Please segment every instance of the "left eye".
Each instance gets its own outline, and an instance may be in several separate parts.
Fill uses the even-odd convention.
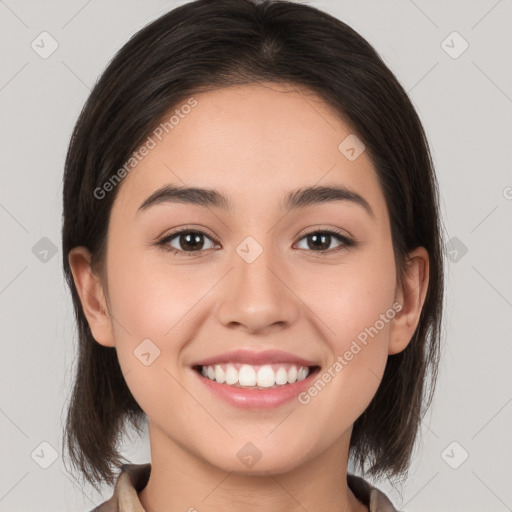
[[[308,249],[312,247],[320,250],[309,249],[315,252],[329,252],[331,243],[333,239],[337,239],[342,243],[338,247],[342,249],[344,246],[349,247],[355,244],[354,242],[345,236],[333,231],[315,231],[317,232],[312,232],[302,237],[301,239],[309,239],[312,243],[307,243],[308,247],[305,248]]]

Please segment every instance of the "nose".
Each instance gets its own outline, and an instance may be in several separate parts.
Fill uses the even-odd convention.
[[[249,263],[236,252],[232,258],[233,267],[218,290],[218,297],[216,314],[218,321],[228,328],[239,328],[254,334],[264,334],[278,328],[288,327],[294,323],[299,315],[301,301],[294,290],[291,274],[283,263],[278,264],[273,251],[265,249],[255,261]]]

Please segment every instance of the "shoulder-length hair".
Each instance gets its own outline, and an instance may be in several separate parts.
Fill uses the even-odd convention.
[[[114,469],[121,464],[120,439],[129,421],[139,431],[145,415],[125,383],[114,348],[102,346],[94,340],[80,302],[68,263],[68,252],[80,244],[91,250],[93,266],[102,277],[109,217],[119,186],[107,194],[99,194],[101,187],[113,177],[171,109],[195,93],[254,82],[274,82],[305,87],[327,102],[364,144],[378,175],[389,212],[396,269],[400,284],[407,268],[407,252],[419,246],[425,247],[430,257],[429,284],[419,323],[409,345],[402,352],[389,356],[383,379],[371,403],[354,424],[349,451],[358,468],[372,476],[401,476],[407,472],[421,420],[433,397],[439,361],[443,292],[443,257],[437,181],[428,144],[421,122],[405,91],[372,46],[348,25],[315,7],[287,1],[197,0],[175,8],[138,31],[116,54],[92,90],[74,128],[67,153],[63,183],[62,255],[65,276],[71,291],[78,331],[78,356],[74,385],[68,407],[63,443],[73,463],[91,484],[115,481]]]

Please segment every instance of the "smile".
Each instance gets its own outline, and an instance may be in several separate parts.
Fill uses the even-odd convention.
[[[224,402],[244,410],[255,410],[272,409],[283,405],[295,399],[311,385],[315,375],[320,371],[320,366],[303,366],[282,363],[274,364],[267,364],[259,366],[239,363],[224,363],[226,364],[198,365],[193,366],[194,373],[210,394]]]
[[[218,383],[241,388],[264,389],[273,388],[290,384],[303,380],[310,374],[310,367],[283,363],[277,364],[255,365],[236,363],[231,363],[227,364],[219,364],[197,367],[203,376]]]

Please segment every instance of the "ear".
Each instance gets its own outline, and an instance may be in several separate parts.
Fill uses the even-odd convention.
[[[99,277],[93,271],[91,267],[91,255],[89,251],[86,247],[78,246],[69,251],[68,258],[76,288],[79,295],[82,306],[94,339],[103,346],[110,347],[115,347],[111,317],[107,312],[108,307],[103,288]]]
[[[390,336],[388,354],[390,355],[398,353],[402,351],[407,347],[413,336],[419,321],[428,288],[429,278],[429,258],[428,253],[424,247],[418,247],[412,251],[407,255],[409,260],[404,278],[403,286],[397,288],[395,296],[395,301],[401,305],[401,309],[395,316],[392,322]]]

